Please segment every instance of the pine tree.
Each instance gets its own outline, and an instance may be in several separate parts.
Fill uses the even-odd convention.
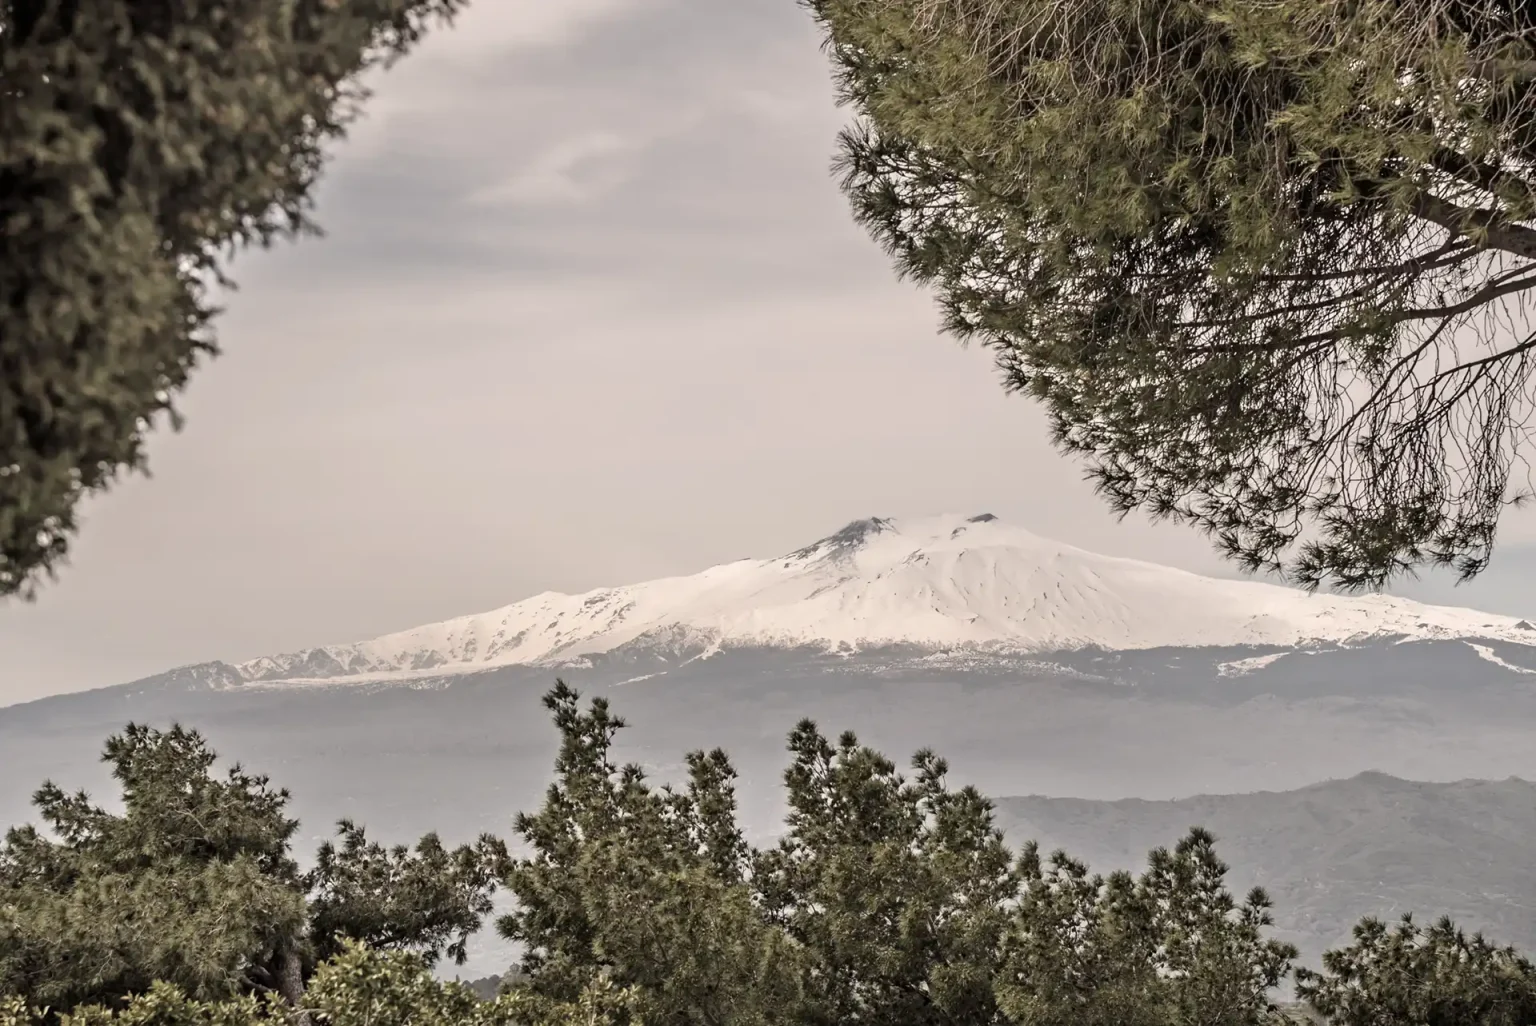
[[[614,737],[625,724],[598,698],[584,712],[576,692],[560,682],[545,700],[562,738],[554,776],[541,810],[517,817],[516,829],[532,853],[512,863],[504,881],[518,907],[498,923],[502,936],[526,945],[519,991],[568,1004],[602,980],[637,993],[635,1010],[650,1026],[701,1023],[753,1026],[796,1021],[801,961],[792,945],[760,919],[744,876],[749,853],[735,819],[734,772],[722,752],[692,754],[687,761],[689,780],[685,789],[650,786],[638,766],[616,764],[611,756]]]
[[[1524,310],[1536,278],[1536,5],[1523,0],[805,0],[824,32],[842,94],[859,118],[842,138],[839,166],[856,217],[893,256],[899,272],[936,290],[947,331],[993,350],[1006,387],[1043,402],[1059,447],[1086,460],[1101,493],[1118,513],[1136,510],[1197,525],[1246,568],[1284,571],[1299,583],[1370,587],[1423,564],[1450,565],[1466,578],[1487,565],[1501,512],[1529,491],[1515,478],[1532,401],[1536,333]]]
[[[1105,878],[1089,874],[1086,866],[1061,852],[1043,860],[1034,844],[1027,846],[1020,862],[1025,887],[1007,941],[1008,951],[998,988],[1003,1009],[1016,1026],[1177,1026],[1196,1022],[1208,1026],[1253,1026],[1280,1021],[1270,995],[1290,974],[1295,947],[1263,937],[1271,923],[1268,897],[1257,888],[1239,905],[1224,885],[1227,868],[1215,854],[1213,836],[1196,828],[1171,851],[1155,850],[1142,877],[1119,871]]]
[[[1332,1026],[1526,1026],[1536,1021],[1536,969],[1528,959],[1507,947],[1496,946],[1479,935],[1469,937],[1445,917],[1426,930],[1406,916],[1393,929],[1372,918],[1357,925],[1352,946],[1325,954],[1322,972],[1303,970],[1297,973],[1297,994]]]
[[[808,720],[798,725],[788,740],[793,762],[784,775],[790,811],[783,840],[755,857],[753,883],[769,921],[781,926],[809,956],[815,1011],[806,1021],[833,1026],[899,1026],[934,1023],[980,1026],[1002,1022],[993,993],[1006,922],[1004,904],[1017,893],[1018,880],[988,801],[972,788],[948,789],[945,762],[927,750],[914,757],[914,779],[903,778],[893,763],[845,732],[834,747]]]
[[[338,954],[318,967],[305,994],[305,1013],[328,1026],[614,1026],[632,1013],[633,995],[599,981],[572,1003],[553,1002],[525,993],[508,993],[481,1001],[465,985],[434,979],[426,962],[409,952],[381,951],[348,940]],[[114,1007],[95,1005],[77,1007],[68,1018],[69,1026],[292,1026],[292,1010],[279,999],[251,995],[214,1001],[193,999],[174,984],[160,983]],[[46,1013],[15,996],[0,996],[0,1026],[43,1026]]]
[[[34,798],[46,831],[28,825],[10,830],[0,851],[0,990],[58,1014],[83,1005],[115,1006],[160,984],[174,987],[189,1000],[215,1002],[246,994],[275,993],[296,1008],[319,959],[339,953],[343,941],[363,941],[383,950],[410,951],[428,963],[445,954],[462,961],[466,939],[491,910],[491,893],[506,856],[503,844],[490,837],[450,852],[430,834],[411,852],[372,845],[358,826],[343,823],[340,847],[326,845],[315,868],[302,873],[290,849],[297,823],[285,814],[289,794],[236,765],[221,777],[212,773],[216,757],[197,733],[177,727],[165,732],[133,725],[107,742],[104,756],[121,788],[122,813],[112,813],[49,783]]]
[[[309,232],[311,195],[329,145],[342,135],[366,97],[359,76],[406,53],[433,21],[452,16],[461,0],[0,0],[0,344],[0,596],[30,592],[63,558],[76,525],[75,508],[83,496],[107,488],[120,473],[144,468],[144,436],[163,415],[180,425],[172,403],[199,362],[215,354],[213,289],[231,252]]]
[[[785,833],[771,848],[752,849],[736,823],[730,763],[721,751],[689,755],[686,788],[652,787],[638,768],[612,761],[613,741],[623,725],[598,698],[584,711],[576,693],[562,683],[546,699],[562,738],[555,779],[540,810],[517,823],[531,854],[512,862],[505,880],[518,908],[500,922],[503,935],[528,946],[514,991],[568,1004],[601,980],[634,994],[634,1012],[652,1024],[862,1026],[1256,1026],[1274,1015],[1268,992],[1288,976],[1293,949],[1262,936],[1269,923],[1265,896],[1233,901],[1208,834],[1194,833],[1172,852],[1155,852],[1144,876],[1101,879],[1062,856],[1047,870],[1032,847],[1015,860],[994,825],[991,803],[972,788],[948,787],[944,761],[929,751],[917,753],[910,780],[880,754],[846,733],[834,745],[807,721],[790,735]]]

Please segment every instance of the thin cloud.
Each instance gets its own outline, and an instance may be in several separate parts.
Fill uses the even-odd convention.
[[[443,48],[459,57],[500,54],[519,49],[568,45],[595,26],[618,17],[643,16],[670,4],[668,0],[495,0],[481,0],[469,8],[457,23],[452,42]]]
[[[513,176],[470,194],[467,201],[472,205],[569,205],[587,202],[622,185],[627,178],[625,165],[615,158],[635,148],[635,141],[607,131],[593,131],[563,139],[538,154]]]
[[[349,134],[346,150],[353,161],[379,155],[390,147],[390,137],[415,129],[433,119],[447,118],[456,130],[463,127],[466,117],[493,105],[510,106],[503,97],[488,96],[482,84],[487,72],[502,66],[512,66],[575,47],[591,34],[617,21],[644,18],[672,6],[674,0],[479,0],[470,4],[449,26],[436,29],[402,62],[376,72],[366,84],[373,93],[363,116]]]

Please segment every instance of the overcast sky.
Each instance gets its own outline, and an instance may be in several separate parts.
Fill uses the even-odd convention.
[[[542,590],[580,591],[792,550],[860,516],[989,512],[1081,546],[1230,576],[1197,534],[1115,519],[1095,499],[1078,466],[1051,451],[1038,410],[1001,390],[988,358],[936,334],[932,301],[894,279],[883,253],[852,223],[827,169],[841,123],[813,25],[794,0],[484,0],[382,79],[368,119],[336,154],[318,209],[329,236],[242,259],[221,334],[226,354],[196,376],[184,402],[187,430],[155,439],[152,479],[135,479],[89,507],[72,566],[32,604],[0,605],[0,703],[118,683],[190,662],[257,655],[361,638],[505,604]],[[1524,616],[1536,612],[1536,521],[1510,521],[1499,566],[1467,589],[1432,580],[1405,592]]]

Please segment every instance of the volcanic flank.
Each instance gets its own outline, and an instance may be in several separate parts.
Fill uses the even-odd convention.
[[[436,623],[366,641],[256,659],[231,668],[237,681],[316,680],[470,671],[512,665],[549,666],[623,649],[704,655],[729,648],[787,648],[853,652],[894,645],[920,649],[1029,653],[1227,646],[1340,646],[1378,639],[1536,641],[1536,633],[1523,620],[1462,609],[1431,606],[1385,595],[1343,596],[1314,594],[1266,583],[1214,579],[1151,563],[1100,555],[1050,540],[985,514],[914,519],[865,518],[785,556],[729,562],[695,574],[576,594],[544,593],[496,610]]]

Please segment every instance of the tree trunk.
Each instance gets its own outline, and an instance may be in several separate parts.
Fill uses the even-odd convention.
[[[277,989],[286,1002],[294,1009],[294,1026],[312,1026],[311,1016],[303,1006],[304,988],[302,973],[302,961],[294,945],[290,943],[284,946],[279,955]]]

